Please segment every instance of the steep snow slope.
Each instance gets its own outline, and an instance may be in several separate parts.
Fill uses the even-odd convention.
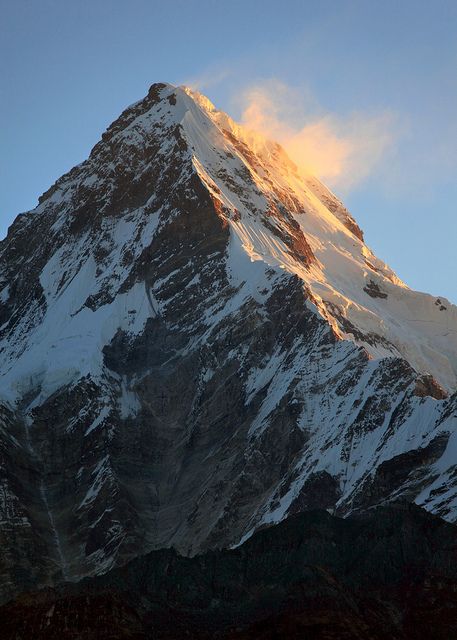
[[[232,221],[231,226],[252,260],[262,260],[296,274],[306,283],[321,314],[330,320],[341,337],[348,337],[365,346],[374,358],[391,354],[404,356],[416,370],[432,374],[450,391],[456,388],[457,362],[457,308],[447,300],[412,291],[364,244],[362,233],[343,205],[315,177],[303,176],[278,146],[236,124],[225,114],[217,111],[207,98],[184,89],[193,99],[182,122],[185,133],[193,152],[196,169],[213,194],[230,213],[238,212],[241,217]],[[290,252],[290,248],[276,241],[274,230],[265,225],[265,216],[269,216],[274,226],[283,226],[281,200],[287,203],[289,216],[298,224],[316,259],[306,265]],[[249,172],[249,187],[237,177],[242,170]],[[208,127],[208,115],[217,128]],[[227,161],[226,152],[235,156]]]
[[[147,97],[127,109],[105,132],[87,160],[58,180],[41,198],[37,209],[18,216],[0,247],[0,396],[3,406],[0,416],[0,537],[5,553],[0,565],[0,581],[4,597],[22,588],[98,572],[154,547],[173,545],[185,552],[237,544],[263,523],[277,521],[292,512],[318,505],[345,514],[398,498],[413,500],[450,519],[457,518],[456,430],[457,310],[449,302],[409,290],[364,244],[362,232],[340,201],[312,176],[302,176],[278,145],[240,127],[202,96],[183,88],[153,84]]]

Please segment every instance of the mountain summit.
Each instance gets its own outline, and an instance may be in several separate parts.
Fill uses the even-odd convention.
[[[0,439],[1,449],[0,538],[4,552],[0,564],[1,596],[7,598],[20,590],[101,572],[149,550],[172,545],[187,555],[210,548],[238,545],[258,528],[295,512],[320,506],[343,516],[397,499],[413,501],[451,520],[457,519],[456,443],[457,309],[445,299],[411,291],[364,243],[362,231],[342,203],[313,176],[302,174],[279,145],[239,126],[202,95],[182,87],[154,83],[145,98],[129,107],[104,133],[87,160],[59,179],[40,199],[38,208],[18,216],[0,247]]]

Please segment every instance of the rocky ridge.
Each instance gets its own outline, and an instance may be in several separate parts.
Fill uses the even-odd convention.
[[[181,557],[172,550],[155,551],[99,577],[38,592],[27,593],[0,608],[0,627],[5,640],[16,640],[27,637],[50,640],[91,639],[112,640],[157,638],[171,640],[183,638],[236,640],[281,638],[319,640],[427,640],[431,638],[446,640],[455,636],[457,629],[456,525],[451,525],[412,506],[396,505],[376,509],[360,518],[339,519],[322,510],[302,513],[257,533],[236,550],[214,551],[191,558]]]

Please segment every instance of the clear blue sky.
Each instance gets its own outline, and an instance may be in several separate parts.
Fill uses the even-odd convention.
[[[223,1],[195,0],[89,0],[0,0],[0,59],[1,81],[0,120],[0,238],[16,214],[36,206],[38,197],[61,174],[85,158],[106,127],[129,104],[144,96],[151,82],[166,81],[179,84],[196,81],[217,106],[237,118],[241,108],[237,97],[248,87],[276,79],[318,103],[321,113],[344,119],[355,113],[370,114],[389,112],[396,123],[393,145],[366,179],[342,197],[364,229],[367,242],[412,287],[457,300],[457,2],[453,0],[378,1],[236,0]]]

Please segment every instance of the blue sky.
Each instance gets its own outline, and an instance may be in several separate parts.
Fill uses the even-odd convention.
[[[351,158],[331,185],[363,227],[368,245],[412,287],[457,300],[457,2],[453,1],[300,1],[215,0],[131,1],[0,0],[0,70],[2,78],[0,108],[0,238],[17,213],[35,207],[39,197],[60,175],[85,158],[109,123],[129,104],[142,97],[155,80],[198,85],[218,107],[241,119],[249,92],[254,88],[282,94],[274,117],[295,130],[324,121],[337,140],[356,141]]]

